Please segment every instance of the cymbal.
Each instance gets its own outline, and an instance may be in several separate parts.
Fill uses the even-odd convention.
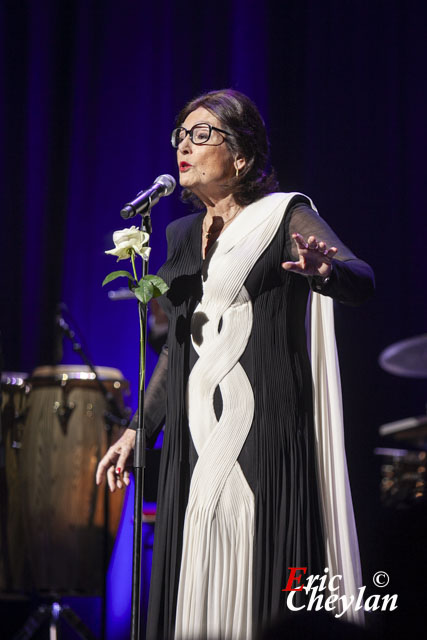
[[[416,416],[380,425],[379,432],[381,436],[391,436],[397,439],[418,439],[427,435],[427,415],[420,416]]]
[[[414,378],[427,378],[427,334],[423,334],[418,336],[400,341],[389,346],[381,353],[378,360],[381,367],[388,372],[400,376]]]

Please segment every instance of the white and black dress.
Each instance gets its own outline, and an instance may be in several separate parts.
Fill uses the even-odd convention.
[[[337,537],[328,530],[321,487],[329,482],[319,476],[319,446],[314,425],[313,376],[308,350],[305,323],[309,290],[350,305],[362,304],[373,291],[372,269],[352,254],[313,209],[311,201],[301,194],[276,193],[248,206],[224,231],[202,260],[202,212],[172,222],[167,229],[168,256],[159,273],[171,288],[160,301],[169,318],[168,346],[162,353],[147,392],[145,420],[149,442],[154,440],[165,419],[164,443],[162,449],[147,631],[147,638],[251,638],[261,626],[286,609],[284,588],[289,574],[288,567],[307,567],[307,574],[322,573],[325,566],[333,562],[330,557],[331,539]],[[281,263],[296,258],[292,232],[299,232],[306,238],[312,234],[339,250],[327,283],[283,270]],[[348,547],[347,565],[354,568],[353,583],[358,581],[357,541],[353,532],[340,534]],[[345,509],[350,529],[354,528],[349,493],[342,496],[341,510]],[[346,476],[345,455],[334,451],[333,458],[343,458],[342,474]]]

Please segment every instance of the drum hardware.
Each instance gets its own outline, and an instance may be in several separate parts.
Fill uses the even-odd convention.
[[[381,498],[384,506],[407,507],[423,501],[427,497],[426,484],[427,450],[427,416],[418,416],[404,419],[382,425],[379,430],[380,436],[390,436],[399,441],[410,441],[412,446],[420,449],[375,448],[375,455],[383,456],[384,461],[380,468],[382,477],[380,486]]]
[[[427,433],[427,416],[420,416],[385,424],[380,427],[379,432],[382,436],[391,436],[398,440],[412,440],[412,446],[418,446],[420,450],[415,450],[391,448],[378,448],[374,450],[375,455],[383,456],[384,461],[380,468],[382,477],[380,486],[381,498],[385,506],[407,507],[423,501],[427,496],[426,486],[427,450],[425,437]]]
[[[12,433],[12,442],[11,444],[12,448],[19,449],[21,448],[21,443],[22,433],[24,428],[28,413],[28,407],[26,406],[23,410],[15,412],[14,417],[14,421]],[[28,385],[26,385],[25,390],[25,394],[28,395],[29,391]]]
[[[12,385],[20,388],[24,386],[28,375],[27,373],[7,372],[3,372],[1,375],[1,381],[3,385]]]
[[[55,401],[53,407],[53,413],[57,416],[63,430],[66,431],[69,418],[70,418],[71,414],[75,408],[75,402],[61,403],[59,401]]]
[[[12,426],[10,446],[14,449],[21,449],[21,438],[28,411],[28,407],[20,408],[16,408],[13,403],[13,396],[11,395],[7,404],[3,406],[2,411],[6,413],[10,411],[10,418],[12,422]],[[5,381],[2,380],[2,384],[10,387],[16,385],[16,389],[21,389],[27,397],[30,389],[28,384],[23,385],[23,379],[7,372],[5,375]],[[21,376],[25,374],[18,374]]]
[[[388,436],[400,441],[409,441],[412,447],[418,447],[418,449],[376,448],[374,454],[383,456],[384,461],[381,467],[382,478],[381,483],[381,497],[384,504],[388,506],[406,507],[422,501],[427,497],[426,484],[427,452],[427,415],[420,415],[384,424],[379,429],[379,435]],[[398,376],[413,378],[427,378],[427,333],[391,344],[379,355],[379,364],[385,371]]]
[[[384,424],[379,427],[379,434],[382,436],[388,436],[392,437],[396,440],[403,441],[401,440],[411,441],[412,445],[421,449],[427,449],[427,415],[423,415],[408,418]]]
[[[375,454],[383,457],[384,461],[381,467],[382,478],[381,483],[381,497],[382,501],[385,506],[396,506],[400,508],[411,506],[426,499],[427,495],[426,485],[427,455],[427,451],[412,451],[404,449],[382,448],[376,448],[374,451]]]

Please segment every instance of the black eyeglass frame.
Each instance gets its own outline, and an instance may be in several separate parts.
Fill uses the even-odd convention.
[[[208,123],[197,123],[189,130],[182,126],[176,128],[172,131],[171,138],[171,144],[176,150],[185,139],[188,134],[191,141],[194,145],[200,146],[208,143],[211,138],[212,132],[214,130],[226,135],[232,135],[230,132],[223,130]],[[202,142],[195,142],[193,139],[193,133],[194,129],[201,126],[209,128],[209,134],[206,140]],[[175,143],[177,136],[177,132],[181,130],[185,131],[185,136],[181,139],[177,145]],[[225,138],[219,143],[210,146],[218,146],[224,142]]]

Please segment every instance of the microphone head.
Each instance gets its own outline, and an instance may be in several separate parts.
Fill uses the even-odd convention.
[[[174,190],[176,186],[176,181],[173,176],[167,174],[163,174],[155,179],[154,184],[161,184],[164,189],[163,195],[166,196],[170,195]]]
[[[149,208],[156,204],[161,197],[170,195],[174,190],[176,186],[176,182],[172,175],[167,174],[163,174],[156,179],[148,190],[139,192],[135,200],[125,205],[120,214],[123,219],[127,219],[138,214],[144,214]]]

